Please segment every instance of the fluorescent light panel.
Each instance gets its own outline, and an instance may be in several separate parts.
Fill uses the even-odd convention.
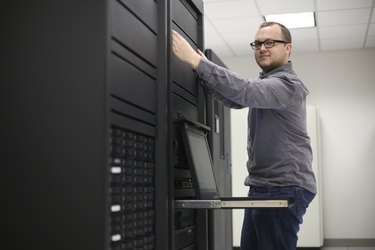
[[[265,15],[264,17],[266,21],[269,21],[278,22],[286,26],[288,29],[299,28],[315,27],[315,17],[314,12],[303,12],[299,13],[291,13],[283,14]]]

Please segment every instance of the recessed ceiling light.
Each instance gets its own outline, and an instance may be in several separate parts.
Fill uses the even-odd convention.
[[[315,17],[314,12],[303,12],[299,13],[278,14],[270,15],[265,15],[264,18],[267,22],[269,21],[278,22],[286,26],[288,29],[299,28],[315,27]]]

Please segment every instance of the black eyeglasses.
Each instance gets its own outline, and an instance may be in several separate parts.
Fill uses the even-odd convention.
[[[280,40],[274,40],[268,39],[270,40],[266,40],[262,42],[258,41],[253,41],[255,42],[250,43],[250,47],[251,46],[253,50],[259,50],[261,47],[263,43],[266,48],[270,48],[274,47],[276,42],[281,43],[287,44],[288,42]]]

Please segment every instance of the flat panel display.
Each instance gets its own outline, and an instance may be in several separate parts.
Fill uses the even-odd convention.
[[[195,180],[196,190],[198,194],[200,199],[214,199],[218,198],[218,191],[214,174],[213,169],[211,156],[205,132],[196,127],[187,125],[185,123],[185,136],[187,148],[185,149],[189,152],[186,152],[191,163],[191,170]]]

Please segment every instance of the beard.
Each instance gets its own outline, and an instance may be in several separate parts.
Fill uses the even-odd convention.
[[[256,61],[258,65],[262,70],[265,73],[267,73],[278,67],[282,65],[282,64],[276,61],[272,60],[273,59],[269,56],[259,56],[261,57],[256,57]]]

